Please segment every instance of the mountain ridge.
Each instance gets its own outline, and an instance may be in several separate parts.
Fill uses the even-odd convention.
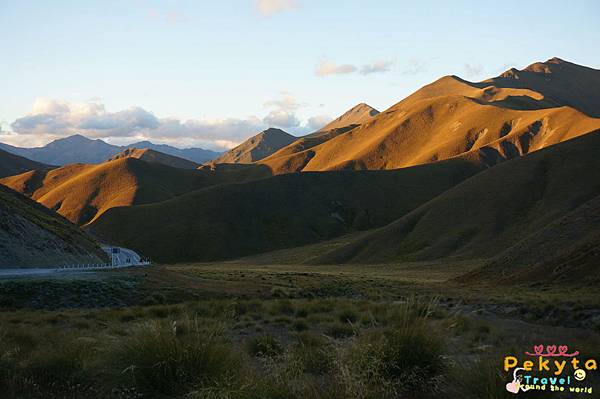
[[[75,134],[70,136],[55,140],[42,147],[24,148],[12,146],[4,143],[0,143],[0,149],[38,162],[60,166],[72,163],[100,163],[129,148],[147,148],[201,164],[214,157],[219,156],[218,152],[197,148],[180,149],[172,146],[156,144],[146,141],[124,146],[118,146],[107,143],[100,139],[90,139],[80,134]]]
[[[359,103],[323,127],[318,130],[315,134],[322,132],[345,127],[351,125],[359,125],[369,120],[373,117],[380,113],[378,110],[365,103]]]
[[[280,129],[274,128],[269,128],[260,132],[246,140],[237,146],[226,152],[217,158],[207,162],[211,164],[226,163],[238,163],[247,164],[255,162],[267,157],[282,148],[288,145],[298,138]]]
[[[275,172],[319,171],[343,169],[395,169],[455,157],[473,151],[495,152],[499,159],[509,159],[591,132],[600,127],[600,119],[585,114],[600,104],[600,71],[585,67],[560,64],[559,73],[550,83],[545,83],[545,73],[527,71],[519,80],[497,77],[474,84],[455,76],[445,76],[423,87],[363,124],[317,145],[287,155],[287,159],[279,157],[270,157],[258,162],[271,167]],[[566,69],[580,73],[582,81],[575,87],[595,95],[582,99],[562,87],[574,87]],[[537,70],[541,68],[538,64],[530,69]]]

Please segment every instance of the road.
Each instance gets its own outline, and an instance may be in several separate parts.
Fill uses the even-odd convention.
[[[83,265],[75,265],[66,267],[62,266],[43,268],[0,268],[0,278],[25,277],[34,277],[55,275],[59,275],[65,273],[85,273],[129,267],[138,266],[144,266],[149,264],[141,261],[140,255],[130,249],[119,247],[112,247],[104,246],[101,248],[111,256],[112,266],[100,267],[95,267],[92,265],[81,267]]]

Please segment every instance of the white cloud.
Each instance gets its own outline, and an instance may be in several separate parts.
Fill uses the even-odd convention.
[[[300,103],[290,92],[282,92],[280,98],[275,100],[268,101],[263,105],[270,110],[267,116],[263,118],[263,122],[270,127],[287,128],[294,128],[300,126],[300,121],[296,115],[296,111],[307,105],[304,103]]]
[[[264,16],[270,16],[277,13],[284,11],[291,10],[298,8],[298,3],[294,0],[256,0],[256,6],[257,10]]]
[[[315,131],[320,129],[326,125],[334,119],[331,116],[327,115],[315,115],[317,116],[310,117],[307,121],[307,125],[310,129],[311,131]]]
[[[173,145],[179,147],[196,146],[221,150],[233,147],[249,137],[269,127],[278,127],[297,134],[307,133],[325,124],[322,116],[313,117],[302,123],[296,112],[307,105],[288,92],[282,92],[278,97],[265,103],[266,115],[262,118],[254,115],[243,118],[193,119],[183,120],[167,117],[162,118],[140,107],[132,107],[114,112],[108,111],[103,104],[97,101],[73,102],[57,99],[40,98],[35,101],[29,114],[19,118],[9,125],[9,131],[0,127],[0,141],[14,145],[28,147],[44,145],[52,140],[78,133],[91,138],[100,138],[112,143],[122,145],[144,140]]]
[[[402,74],[407,75],[415,75],[420,74],[427,71],[427,62],[422,60],[414,59],[410,59],[407,61],[407,65],[403,71]]]
[[[287,128],[291,128],[300,126],[300,122],[293,112],[290,112],[282,110],[272,110],[263,120],[264,123],[270,127]]]
[[[315,71],[316,76],[320,76],[320,77],[339,74],[348,74],[356,72],[357,70],[356,66],[348,64],[339,65],[333,62],[323,61],[317,67]]]
[[[366,64],[359,68],[352,64],[342,64],[340,65],[330,61],[323,61],[319,64],[317,66],[315,70],[315,75],[321,77],[333,75],[350,74],[357,72],[363,75],[367,75],[375,73],[379,73],[388,72],[394,64],[394,61],[388,60],[382,60],[370,64]]]
[[[394,61],[386,60],[381,60],[383,61],[378,61],[372,64],[368,64],[363,66],[360,71],[361,74],[366,75],[374,73],[381,73],[390,71],[391,67],[394,65]]]
[[[110,112],[105,109],[104,105],[96,102],[86,102],[80,103],[49,99],[37,99],[29,114],[15,120],[11,125],[13,134],[3,134],[0,140],[26,146],[45,144],[51,140],[77,133],[93,138],[100,138],[122,142],[144,140],[164,141],[181,147],[186,143],[200,143],[213,148],[220,148],[231,143],[238,143],[266,127],[265,122],[256,116],[241,118],[207,119],[208,120],[191,119],[184,121],[174,118],[160,118],[140,107],[132,107],[116,112]]]
[[[481,65],[477,64],[467,64],[469,63],[465,64],[463,68],[464,72],[467,77],[474,77],[479,76],[483,72],[483,68]]]
[[[274,108],[287,111],[294,111],[306,105],[305,103],[301,103],[290,93],[285,91],[280,93],[282,98],[268,101],[263,105],[268,108]]]

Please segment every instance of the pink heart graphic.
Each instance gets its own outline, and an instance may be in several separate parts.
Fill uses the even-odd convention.
[[[548,355],[554,355],[557,349],[556,345],[550,345],[546,347],[546,348]]]
[[[534,348],[534,353],[537,355],[543,355],[544,345],[535,345]]]
[[[511,393],[517,394],[519,391],[519,389],[520,385],[515,381],[511,382],[506,384],[506,390]]]
[[[566,345],[561,345],[558,347],[559,353],[560,355],[564,355],[567,354],[568,348],[568,346]]]

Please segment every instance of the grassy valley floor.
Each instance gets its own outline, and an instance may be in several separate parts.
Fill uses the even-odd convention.
[[[600,296],[597,288],[534,284],[523,286],[464,286],[457,277],[479,266],[478,262],[410,263],[391,265],[311,266],[297,263],[320,252],[318,245],[221,263],[162,265],[135,269],[35,279],[0,279],[0,391],[12,398],[424,398],[494,398],[515,397],[504,389],[509,375],[501,370],[504,356],[513,355],[524,361],[524,352],[533,350],[534,343],[565,345],[580,351],[583,359],[600,357]],[[598,372],[589,372],[585,384],[598,389]],[[518,397],[549,397],[529,392]]]

